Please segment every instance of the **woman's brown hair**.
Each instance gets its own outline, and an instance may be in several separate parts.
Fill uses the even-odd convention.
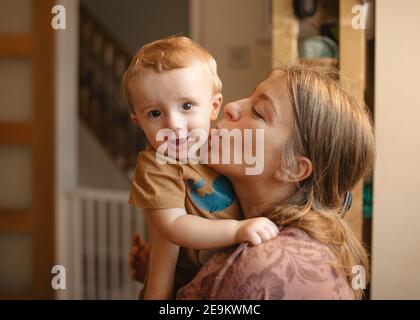
[[[292,133],[283,147],[283,169],[292,171],[298,156],[307,157],[312,163],[313,172],[310,176],[297,184],[295,191],[285,205],[274,206],[265,214],[277,224],[284,226],[293,226],[301,229],[315,239],[328,245],[337,258],[336,271],[344,274],[350,284],[353,276],[352,267],[358,265],[364,266],[368,278],[369,259],[365,248],[341,216],[344,197],[346,192],[352,190],[361,179],[372,171],[375,154],[375,145],[372,122],[365,105],[360,102],[349,86],[341,80],[337,71],[331,68],[305,65],[282,66],[273,72],[281,72],[288,91],[295,114]],[[355,290],[355,297],[360,299],[364,293],[360,290]]]

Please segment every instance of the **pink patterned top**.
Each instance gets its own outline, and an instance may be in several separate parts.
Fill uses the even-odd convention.
[[[273,299],[354,299],[354,294],[344,276],[335,272],[332,266],[335,261],[335,257],[326,245],[309,237],[305,232],[296,228],[288,227],[281,230],[278,237],[260,245],[251,247],[244,243],[213,255],[201,269],[190,283],[180,289],[177,294],[177,299],[262,299],[266,300]]]

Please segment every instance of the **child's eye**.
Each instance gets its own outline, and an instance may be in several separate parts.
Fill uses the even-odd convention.
[[[255,108],[252,108],[252,112],[254,116],[258,119],[264,120],[264,118],[261,114],[257,112]]]
[[[188,111],[192,109],[193,107],[192,103],[185,103],[184,105],[183,103],[182,109]]]
[[[153,110],[149,112],[148,111],[148,115],[149,117],[158,118],[161,114],[162,113],[158,110]]]

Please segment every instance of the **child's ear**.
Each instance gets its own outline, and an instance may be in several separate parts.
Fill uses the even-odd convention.
[[[298,182],[304,180],[309,177],[312,173],[313,168],[312,163],[308,158],[304,157],[298,157],[296,166],[295,166],[294,170],[287,170],[284,172],[281,167],[275,170],[274,174],[274,178],[279,181],[284,182]]]
[[[137,117],[134,112],[131,112],[130,115],[131,120],[138,126],[139,126],[139,122]]]
[[[218,115],[223,101],[223,97],[221,93],[217,93],[213,98],[213,100],[212,107],[213,107],[211,116],[211,120],[213,121],[217,120]]]

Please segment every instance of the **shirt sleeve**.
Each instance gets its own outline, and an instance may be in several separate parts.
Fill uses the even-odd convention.
[[[140,153],[137,160],[134,177],[131,188],[129,199],[129,204],[145,209],[160,209],[181,208],[185,208],[185,201],[186,187],[183,180],[182,171],[179,165],[175,164],[161,164],[157,161],[154,151],[149,149]]]

